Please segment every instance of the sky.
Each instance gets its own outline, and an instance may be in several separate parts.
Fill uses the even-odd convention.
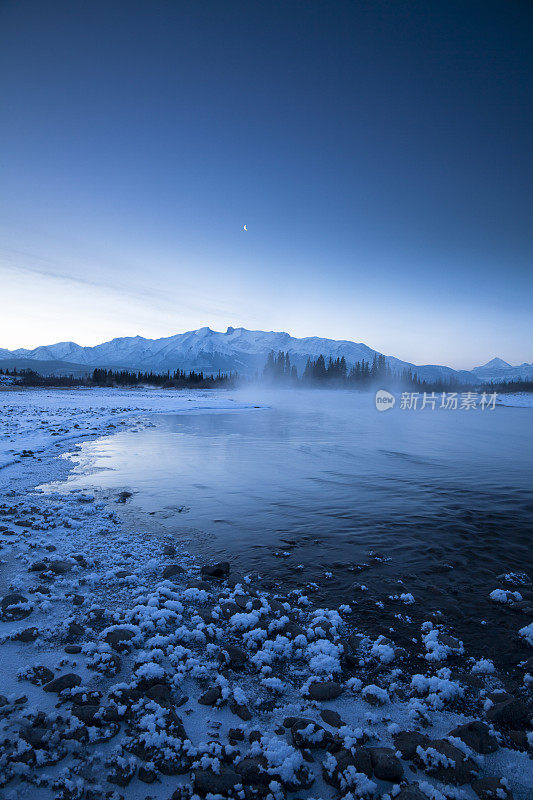
[[[88,346],[119,336],[161,337],[208,325],[216,330],[232,326],[353,340],[407,361],[470,368],[498,356],[514,364],[533,361],[533,163],[532,152],[533,4],[528,0],[416,0],[402,1],[229,0],[0,0],[0,347],[12,349],[69,340]]]

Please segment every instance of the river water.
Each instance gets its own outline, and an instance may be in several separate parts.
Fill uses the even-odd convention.
[[[496,577],[509,572],[533,573],[531,558],[533,497],[533,408],[497,407],[493,410],[405,410],[398,407],[378,414],[371,393],[320,391],[259,393],[252,398],[267,407],[243,411],[152,416],[153,427],[121,432],[82,445],[67,488],[100,489],[112,494],[127,489],[133,493],[126,506],[142,524],[157,520],[177,539],[192,531],[199,559],[228,559],[235,570],[257,573],[284,590],[316,582],[315,602],[352,604],[360,626],[403,627],[399,634],[407,643],[415,628],[434,611],[442,611],[451,631],[458,633],[475,652],[513,665],[524,652],[516,643],[516,631],[531,620],[522,611],[498,606],[488,599],[489,592],[503,585]],[[405,592],[412,593],[416,603],[408,605],[390,598]],[[528,602],[531,586],[514,586]]]

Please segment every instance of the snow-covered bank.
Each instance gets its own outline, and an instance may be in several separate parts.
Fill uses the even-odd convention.
[[[529,392],[523,392],[519,393],[502,393],[498,394],[497,404],[503,406],[524,407],[529,408],[533,407],[533,393]]]
[[[127,419],[147,413],[190,413],[194,411],[226,411],[250,408],[252,404],[235,401],[230,391],[179,391],[135,388],[135,389],[6,389],[0,392],[0,468],[15,461],[28,450],[39,454],[51,446],[59,448],[67,441],[78,441],[84,437],[99,435],[111,432],[119,425],[125,425]]]
[[[257,576],[235,575],[229,563],[201,569],[181,543],[124,523],[115,502],[80,492],[52,496],[34,488],[64,475],[69,465],[56,455],[79,438],[113,432],[116,425],[138,426],[148,413],[251,407],[231,401],[231,393],[124,392],[93,390],[86,392],[12,392],[1,397],[4,463],[15,462],[0,471],[1,603],[0,771],[4,796],[98,799],[108,796],[171,798],[208,797],[280,798],[294,796],[354,798],[387,795],[404,800],[489,797],[527,798],[533,778],[528,752],[531,663],[527,665],[529,628],[523,627],[524,664],[522,684],[511,688],[487,659],[473,663],[440,614],[428,617],[409,652],[397,646],[390,628],[365,637],[344,623],[351,608],[319,609],[313,605],[312,586],[274,597]],[[403,603],[411,603],[407,585]]]

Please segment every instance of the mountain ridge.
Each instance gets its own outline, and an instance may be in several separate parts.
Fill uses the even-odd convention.
[[[372,361],[375,355],[384,355],[392,370],[399,373],[409,368],[422,379],[430,380],[455,378],[470,383],[494,380],[533,379],[533,364],[511,365],[499,357],[471,370],[455,370],[449,366],[431,364],[419,365],[383,354],[360,342],[313,337],[296,338],[283,331],[254,331],[241,327],[228,326],[224,333],[205,327],[151,340],[141,336],[118,337],[94,346],[84,347],[74,342],[60,342],[49,345],[41,345],[31,350],[22,348],[11,351],[0,348],[0,359],[20,359],[39,362],[65,362],[65,367],[72,366],[91,368],[95,367],[165,372],[177,369],[201,371],[208,373],[236,371],[244,375],[252,375],[262,370],[267,356],[271,350],[288,352],[292,362],[301,374],[308,358],[316,358],[321,354],[327,359],[344,357],[349,367],[358,361]]]

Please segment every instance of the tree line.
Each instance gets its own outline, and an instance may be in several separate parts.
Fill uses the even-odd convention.
[[[293,387],[298,386],[340,388],[367,388],[375,386],[379,388],[389,388],[400,387],[417,391],[438,392],[469,391],[475,388],[488,393],[499,392],[533,392],[533,381],[516,380],[499,383],[484,383],[477,386],[454,379],[453,376],[432,381],[423,380],[409,367],[397,372],[392,370],[384,355],[375,354],[372,362],[363,360],[357,362],[349,368],[344,356],[326,360],[321,353],[316,359],[309,358],[300,378],[295,365],[291,364],[289,352],[280,351],[276,354],[272,350],[268,356],[262,375],[263,381],[270,384]]]
[[[305,368],[300,376],[288,353],[270,351],[262,374],[255,376],[265,384],[288,387],[357,388],[361,389],[374,387],[392,389],[396,387],[431,392],[470,391],[474,389],[488,393],[533,392],[533,380],[515,380],[498,383],[487,382],[477,385],[460,382],[452,378],[433,381],[425,381],[409,368],[395,373],[382,355],[375,355],[372,362],[363,360],[357,362],[349,368],[344,357],[326,360],[322,354],[315,359],[308,358]],[[247,381],[236,372],[209,374],[178,369],[173,372],[162,373],[96,368],[91,374],[82,376],[65,375],[61,376],[44,376],[30,369],[0,368],[0,375],[14,377],[17,385],[32,387],[126,387],[147,385],[163,388],[194,388],[199,389],[222,388],[233,388]]]
[[[411,386],[422,386],[422,381],[410,370],[405,370],[400,374],[394,373],[386,361],[385,356],[376,354],[371,362],[363,360],[357,362],[349,368],[344,355],[335,359],[331,357],[326,361],[325,357],[321,354],[315,359],[309,358],[300,378],[295,365],[291,364],[289,352],[279,351],[277,355],[272,350],[268,356],[262,375],[264,382],[290,385],[344,387],[367,387],[377,381],[397,379]]]
[[[147,385],[165,388],[210,388],[233,387],[237,381],[237,373],[219,373],[215,375],[205,374],[201,372],[191,371],[187,373],[183,370],[178,369],[173,372],[160,373],[96,368],[91,374],[82,376],[65,375],[59,376],[45,376],[29,369],[4,369],[0,369],[0,375],[15,377],[17,385],[27,386],[60,387],[127,387],[143,385]]]

